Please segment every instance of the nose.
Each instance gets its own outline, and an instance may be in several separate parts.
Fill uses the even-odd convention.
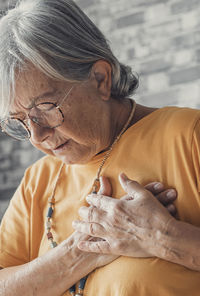
[[[29,129],[31,134],[31,138],[30,139],[33,144],[40,144],[42,143],[50,137],[53,133],[54,132],[53,129],[39,126],[38,124],[33,122],[30,119],[29,124]]]

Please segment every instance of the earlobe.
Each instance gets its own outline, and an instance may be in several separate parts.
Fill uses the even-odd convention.
[[[98,60],[93,66],[92,71],[91,73],[95,82],[95,84],[103,100],[108,100],[110,99],[111,89],[111,71],[112,73],[111,65],[107,62],[102,60]]]

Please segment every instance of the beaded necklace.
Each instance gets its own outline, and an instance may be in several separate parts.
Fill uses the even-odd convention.
[[[116,143],[118,142],[122,135],[128,127],[134,115],[135,111],[136,105],[135,101],[133,101],[131,113],[130,114],[127,121],[123,127],[121,131],[107,151],[98,169],[97,174],[92,186],[92,191],[90,192],[97,194],[98,191],[100,186],[100,175],[103,167],[106,161],[110,155]],[[57,186],[59,180],[61,175],[64,164],[62,164],[57,177],[51,197],[48,200],[49,206],[47,214],[46,226],[45,227],[48,240],[50,243],[51,248],[56,248],[57,244],[54,240],[53,235],[51,231],[52,221],[52,217],[55,205],[55,193]],[[76,293],[76,285],[74,284],[69,290],[71,296],[83,296],[84,289],[86,280],[87,280],[87,276],[84,276],[79,282],[78,289],[78,293]]]

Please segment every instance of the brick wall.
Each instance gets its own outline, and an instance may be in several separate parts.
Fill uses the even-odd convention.
[[[83,9],[102,30],[110,41],[113,51],[122,62],[127,63],[140,75],[140,87],[134,98],[139,102],[151,106],[177,105],[181,106],[200,107],[200,20],[200,0],[130,0],[77,0],[77,2]],[[8,202],[20,180],[26,167],[40,157],[41,153],[32,148],[29,143],[20,143],[11,140],[0,133],[0,217],[7,206]],[[9,1],[0,0],[0,9],[4,9]],[[10,6],[15,1],[9,0]]]

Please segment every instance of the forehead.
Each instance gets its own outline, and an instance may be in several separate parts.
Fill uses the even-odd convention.
[[[32,66],[28,66],[23,72],[16,74],[15,95],[14,100],[10,110],[11,113],[15,112],[19,112],[22,110],[22,106],[27,108],[33,104],[36,98],[38,98],[46,94],[45,98],[48,98],[48,94],[49,94],[49,98],[53,94],[57,92],[61,91],[64,86],[64,83],[53,79],[44,74],[43,72],[36,68]]]

